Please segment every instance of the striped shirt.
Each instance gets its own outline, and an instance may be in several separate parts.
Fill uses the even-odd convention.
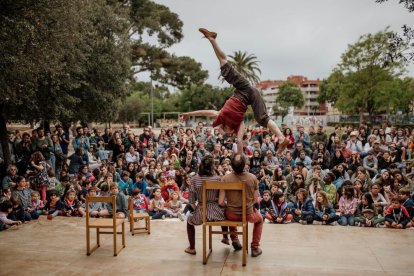
[[[220,182],[220,176],[205,176],[195,175],[191,180],[191,184],[189,187],[189,197],[188,199],[190,204],[196,204],[196,207],[194,211],[188,218],[188,223],[192,225],[200,225],[203,223],[202,208],[202,204],[203,200],[202,196],[203,186],[203,181],[215,181]],[[218,205],[218,200],[219,190],[208,190],[206,196],[207,196],[207,200],[206,204],[207,208],[207,221],[220,221],[225,220],[224,209]]]

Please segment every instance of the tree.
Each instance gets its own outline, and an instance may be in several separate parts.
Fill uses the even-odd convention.
[[[223,105],[228,98],[233,94],[233,88],[222,88],[214,87],[208,84],[203,85],[193,85],[187,89],[181,91],[180,96],[178,99],[177,106],[180,111],[196,110],[211,109],[219,110]]]
[[[208,78],[208,71],[201,69],[201,64],[189,57],[178,57],[167,52],[166,48],[171,46],[176,43],[180,42],[183,36],[182,31],[183,24],[176,13],[172,13],[168,7],[149,0],[131,0],[127,1],[123,1],[130,9],[130,16],[129,37],[131,41],[133,70],[135,75],[144,72],[150,72],[152,79],[164,84],[171,85],[183,89],[188,87],[192,84],[201,84]],[[144,41],[148,36],[156,39],[156,43],[151,44]]]
[[[387,56],[390,62],[401,59],[408,61],[414,62],[414,29],[406,25],[404,25],[401,27],[403,31],[402,35],[395,32],[391,34],[390,39],[390,47]],[[406,9],[410,12],[414,12],[414,2],[411,0],[399,0],[399,4],[403,4]],[[400,47],[403,46],[407,49],[404,51],[394,51]],[[389,0],[376,0],[377,3],[387,2]]]
[[[393,86],[392,84],[404,71],[407,63],[403,60],[396,60],[390,63],[387,57],[390,43],[389,38],[391,33],[387,29],[374,34],[368,34],[361,37],[355,44],[349,45],[347,51],[341,55],[341,61],[326,80],[322,82],[321,89],[320,102],[327,101],[333,103],[340,111],[350,114],[360,114],[361,121],[364,113],[366,112],[370,115],[378,114],[386,111],[386,107],[383,102],[389,102],[392,97]],[[398,51],[403,50],[400,48],[395,50]]]
[[[127,94],[126,86],[130,73],[129,44],[127,38],[127,25],[123,14],[125,10],[118,8],[116,3],[112,4],[103,0],[91,1],[78,0],[68,1],[44,1],[10,0],[0,2],[0,50],[3,55],[0,65],[2,72],[0,79],[0,134],[6,162],[10,162],[10,154],[8,150],[6,133],[8,120],[16,120],[30,122],[41,120],[58,120],[65,121],[102,119],[115,115],[117,102]]]
[[[252,84],[256,84],[260,82],[260,77],[258,76],[262,73],[258,65],[260,63],[259,62],[254,54],[249,54],[246,52],[236,51],[233,55],[229,55],[229,63],[243,76]]]
[[[273,107],[274,113],[279,113],[282,117],[282,122],[287,115],[290,107],[301,108],[304,104],[304,99],[302,91],[295,85],[291,83],[285,83],[279,87],[279,90],[276,96],[276,103]]]

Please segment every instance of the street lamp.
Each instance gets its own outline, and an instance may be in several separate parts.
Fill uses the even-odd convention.
[[[152,78],[150,79],[151,91],[151,122],[148,123],[150,123],[153,128],[154,126],[154,120],[153,105],[153,89]]]

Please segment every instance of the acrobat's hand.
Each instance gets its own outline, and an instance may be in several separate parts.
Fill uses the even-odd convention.
[[[186,120],[190,117],[189,116],[187,113],[184,113],[180,114],[180,119],[185,121]]]

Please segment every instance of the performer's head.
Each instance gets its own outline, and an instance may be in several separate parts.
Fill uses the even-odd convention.
[[[233,137],[236,136],[237,132],[236,134],[235,128],[234,130],[232,127],[222,124],[221,126],[220,124],[219,130],[222,135],[226,134],[228,138],[229,137]]]

